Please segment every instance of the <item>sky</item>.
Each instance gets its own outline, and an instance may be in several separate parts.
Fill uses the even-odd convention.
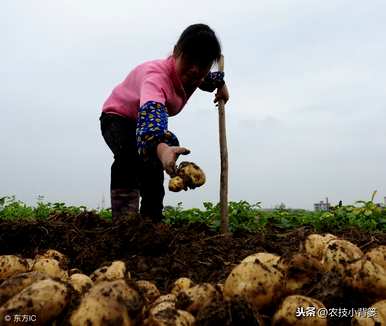
[[[178,0],[159,1],[41,0],[3,0],[0,15],[0,196],[11,196],[33,205],[40,195],[47,201],[98,208],[110,206],[109,184],[112,155],[101,135],[99,121],[102,104],[114,88],[136,65],[149,60],[167,58],[181,33],[189,24],[206,23],[215,31],[221,43],[225,62],[225,78],[231,97],[225,106],[229,165],[229,201],[244,200],[270,208],[282,203],[291,208],[313,209],[313,204],[327,197],[334,205],[341,199],[345,205],[360,200],[369,200],[373,191],[377,190],[376,202],[382,202],[386,192],[386,60],[386,2],[382,0],[357,1],[349,0],[262,0],[258,1]],[[176,205],[181,201],[184,207],[202,207],[202,202],[219,202],[220,166],[218,111],[213,102],[214,94],[197,90],[180,114],[169,119],[169,129],[177,135],[181,144],[191,150],[191,154],[180,159],[193,161],[205,171],[208,180],[204,186],[185,192],[173,193],[166,190],[169,176],[165,177],[165,205]]]

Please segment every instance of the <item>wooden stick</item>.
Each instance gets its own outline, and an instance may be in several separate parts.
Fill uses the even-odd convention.
[[[219,120],[219,131],[220,151],[221,163],[220,186],[220,208],[221,218],[220,233],[228,233],[229,231],[228,203],[228,156],[226,135],[225,112],[225,104],[223,100],[218,100]],[[218,63],[219,71],[224,71],[224,58],[222,54]]]

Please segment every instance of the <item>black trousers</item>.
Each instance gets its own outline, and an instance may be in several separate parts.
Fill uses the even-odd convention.
[[[162,166],[158,158],[144,162],[139,156],[137,151],[136,132],[136,121],[113,114],[102,113],[100,119],[102,136],[115,157],[111,167],[111,182],[110,186],[113,217],[117,213],[121,211],[121,206],[127,205],[132,208],[140,204],[133,201],[139,201],[139,196],[141,197],[140,214],[151,217],[156,220],[162,219],[163,201],[165,191],[163,186],[164,178],[164,174]],[[139,195],[136,199],[135,192]]]

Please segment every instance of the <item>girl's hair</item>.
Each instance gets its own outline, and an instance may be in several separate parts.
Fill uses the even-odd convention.
[[[221,45],[215,33],[208,25],[202,24],[194,24],[187,27],[180,36],[174,48],[173,54],[176,56],[182,55],[182,57],[191,63],[204,67],[211,65],[215,62],[218,61],[221,55]]]

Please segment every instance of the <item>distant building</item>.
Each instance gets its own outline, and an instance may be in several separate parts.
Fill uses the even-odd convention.
[[[339,207],[342,206],[342,201],[339,201],[339,204],[336,206],[335,207],[330,204],[327,196],[326,201],[321,201],[318,203],[314,203],[314,210],[317,211],[328,211],[333,209],[339,206]],[[375,203],[375,205],[381,208],[386,208],[386,196],[384,196],[383,201],[383,203]]]
[[[330,203],[328,201],[328,197],[327,197],[325,202],[323,201],[318,202],[320,203],[315,203],[314,206],[314,210],[317,211],[329,211],[331,207]]]

